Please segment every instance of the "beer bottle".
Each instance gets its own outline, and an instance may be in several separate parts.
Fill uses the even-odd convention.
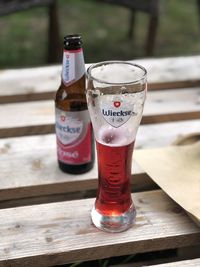
[[[63,64],[61,78],[61,84],[56,94],[55,101],[56,132],[57,146],[57,151],[58,163],[61,170],[69,173],[80,174],[88,171],[93,167],[94,159],[94,144],[93,140],[92,127],[87,106],[85,91],[85,65],[84,61],[81,36],[76,34],[77,35],[67,35],[64,39]]]

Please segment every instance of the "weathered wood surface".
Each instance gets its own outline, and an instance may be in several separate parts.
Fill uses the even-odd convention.
[[[200,64],[200,56],[193,56],[189,57],[176,57],[156,59],[152,59],[146,60],[147,59],[138,60],[137,62],[145,67],[148,71],[148,75],[149,89],[168,89],[188,87],[199,86],[200,84],[200,69],[198,69]]]
[[[138,131],[136,139],[136,148],[152,148],[165,146],[170,145],[175,142],[175,140],[179,139],[179,138],[190,134],[199,133],[200,131],[200,120],[190,120],[188,121],[181,121],[164,123],[156,124],[140,125]]]
[[[61,67],[60,65],[58,66],[41,67],[28,69],[12,70],[0,70],[0,103],[33,100],[40,99],[49,99],[53,97],[60,83]],[[153,59],[134,60],[134,62],[142,65],[147,68],[149,89],[174,88],[196,86],[200,86],[200,56],[193,56],[187,57]],[[85,66],[88,67],[89,63]]]
[[[59,170],[56,157],[56,142],[54,133],[49,135],[46,135],[0,139],[0,146],[0,200],[18,199],[21,198],[54,194],[87,190],[96,189],[97,185],[97,169],[96,162],[94,168],[86,174],[78,175],[65,174]],[[196,132],[200,132],[200,120],[192,120],[194,121],[175,122],[140,126],[137,137],[136,144],[136,148],[159,147],[169,145],[174,142],[177,138],[186,134]],[[131,180],[134,190],[143,190],[155,188],[155,184],[152,181],[134,161],[132,169],[133,174]]]
[[[149,192],[134,193],[133,197],[137,207],[138,214],[135,226],[126,232],[114,235],[101,232],[91,225],[90,212],[94,199],[85,199],[85,191],[97,189],[97,165],[88,173],[81,175],[64,174],[57,168],[55,134],[44,134],[54,132],[54,111],[53,96],[60,83],[61,66],[21,70],[6,70],[0,72],[0,103],[5,103],[0,106],[0,137],[7,137],[0,140],[0,267],[11,266],[17,267],[26,266],[49,266],[80,261],[104,258],[108,257],[190,246],[200,245],[200,230],[184,212],[160,190]],[[167,89],[165,90],[149,91],[145,107],[143,123],[140,127],[137,135],[136,148],[160,147],[172,144],[178,137],[195,132],[200,132],[200,86],[200,56],[196,57],[141,60],[137,61],[149,70],[149,89]],[[131,182],[134,190],[151,190],[156,186],[143,170],[133,161]],[[65,201],[76,197],[79,192],[83,200]],[[35,205],[49,201],[56,201],[49,204]],[[29,101],[28,103],[12,103],[10,102]],[[38,134],[38,136],[16,136]],[[197,88],[183,88],[191,85]],[[11,206],[16,208],[5,209]],[[28,204],[32,206],[22,207]]]
[[[175,262],[162,264],[156,265],[152,265],[150,266],[149,264],[149,267],[154,267],[152,266],[157,267],[199,267],[200,265],[200,258],[195,259],[187,260]]]
[[[110,234],[99,231],[91,224],[90,211],[95,199],[89,199],[55,203],[45,204],[38,206],[34,206],[22,207],[0,210],[0,231],[1,235],[0,250],[0,267],[12,266],[16,267],[20,266],[51,266],[70,262],[104,258],[114,256],[124,255],[179,247],[200,244],[200,230],[178,206],[161,191],[153,191],[151,192],[135,193],[133,196],[138,213],[135,225],[129,230],[125,232],[117,234]]]
[[[54,114],[54,104],[53,100],[47,100],[43,101],[36,101],[21,103],[4,104],[0,105],[0,137],[6,137],[26,135],[50,133],[54,132],[55,115]],[[171,121],[195,119],[200,119],[200,88],[189,88],[185,89],[181,89],[160,91],[149,92],[147,98],[143,115],[142,124],[157,123]]]
[[[4,104],[0,106],[0,137],[18,136],[25,135],[29,135],[43,133],[47,133],[54,132],[55,115],[54,114],[54,105],[53,101],[34,101],[36,102],[31,102],[11,104]]]
[[[0,92],[0,103],[26,101],[38,99],[48,99],[52,98],[60,83],[61,75],[61,66],[48,66],[42,67],[26,69],[8,70],[0,70],[0,83],[1,87]]]
[[[186,88],[184,89],[179,89],[160,91],[148,92],[147,98],[144,109],[142,124],[151,123],[155,123],[171,121],[182,120],[192,119],[199,118],[200,114],[200,88]]]

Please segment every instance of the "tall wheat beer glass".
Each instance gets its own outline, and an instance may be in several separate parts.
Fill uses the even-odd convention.
[[[131,196],[130,180],[131,174],[132,157],[137,130],[141,121],[147,86],[146,78],[147,74],[146,70],[142,66],[122,61],[106,61],[92,65],[87,72],[88,77],[87,90],[87,97],[88,107],[92,122],[96,141],[98,164],[98,191],[95,203],[91,213],[93,223],[102,230],[113,232],[121,232],[131,227],[135,221],[136,211]]]

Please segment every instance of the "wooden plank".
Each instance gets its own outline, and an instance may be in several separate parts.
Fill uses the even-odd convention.
[[[0,82],[1,86],[0,91],[0,103],[24,101],[48,99],[52,99],[60,83],[61,65],[53,66],[24,69],[10,70],[0,70]],[[146,59],[134,60],[133,62],[140,64],[147,68],[148,74],[149,89],[161,89],[200,86],[200,56],[191,56],[189,57],[181,57],[154,59]],[[86,68],[90,65],[87,63]]]
[[[6,137],[26,135],[41,134],[47,133],[54,132],[54,120],[55,122],[54,113],[54,105],[53,101],[37,101],[33,102],[22,103],[10,104],[4,104],[0,106],[0,137]]]
[[[172,92],[171,90],[159,91],[149,92],[147,95],[147,101],[145,102],[144,111],[144,115],[151,115],[160,114],[160,115],[168,113],[168,114],[175,113],[179,113],[193,111],[200,111],[200,88],[186,88],[181,90],[175,89]]]
[[[0,93],[0,103],[26,101],[52,98],[53,95],[58,88],[60,83],[61,71],[61,66],[45,66],[47,67],[28,68],[24,69],[2,70],[0,72],[0,82],[1,86]]]
[[[165,146],[170,145],[175,142],[175,140],[182,138],[186,135],[192,134],[200,132],[200,120],[191,120],[189,121],[184,121],[172,122],[156,124],[142,125],[140,125],[138,131],[136,139],[136,148],[152,148]]]
[[[154,267],[152,266],[157,267],[199,267],[200,265],[200,258],[196,258],[198,259],[194,259],[188,260],[180,261],[169,263],[162,264],[156,265],[152,265],[148,267]]]
[[[10,267],[27,266],[49,266],[62,264],[72,262],[83,261],[130,254],[181,247],[185,245],[195,245],[200,244],[200,230],[189,218],[181,208],[180,208],[161,191],[150,191],[152,192],[135,193],[133,197],[138,212],[136,222],[134,226],[126,232],[115,234],[104,233],[95,228],[91,223],[90,211],[95,199],[80,200],[23,207],[0,210],[0,231],[1,235],[0,246],[0,266],[4,267],[9,265]]]
[[[0,176],[0,200],[16,199],[21,198],[54,194],[59,194],[68,192],[89,190],[97,188],[97,168],[96,161],[94,168],[90,171],[84,174],[80,175],[64,174],[58,167],[56,155],[56,144],[54,135],[48,135],[50,136],[28,137],[17,139],[18,138],[1,140],[1,147],[0,151],[2,151],[1,156],[0,167],[1,171]],[[138,182],[143,177],[144,181],[147,179],[144,187],[152,184],[147,177],[135,163],[134,166],[134,175],[138,174],[137,178],[131,179],[138,189]]]
[[[54,132],[54,124],[55,120],[54,111],[54,102],[49,100],[44,101],[37,101],[25,103],[6,104],[0,105],[0,137],[6,137],[28,135],[49,133]],[[172,90],[149,92],[146,101],[142,123],[159,123],[168,121],[194,119],[200,119],[200,88],[188,88],[186,89]]]
[[[43,196],[53,194],[57,194],[95,189],[97,186],[97,169],[96,162],[93,169],[88,173],[80,175],[75,175],[65,174],[58,169],[56,155],[56,144],[55,135],[47,135],[0,139],[0,154],[1,158],[0,165],[0,200],[16,199],[37,196]],[[136,148],[141,148],[160,147],[172,144],[179,136],[200,131],[200,120],[195,120],[193,121],[186,121],[177,123],[169,123],[150,125],[144,125],[140,126],[137,136],[136,144]],[[151,189],[155,187],[151,180],[137,164],[133,162],[131,182],[135,191]]]
[[[178,90],[168,91],[170,90],[163,91],[159,91],[149,92],[147,96],[147,100],[145,104],[142,122],[143,124],[152,123],[164,122],[182,120],[187,120],[192,119],[199,118],[200,114],[200,88],[193,89],[189,88]]]

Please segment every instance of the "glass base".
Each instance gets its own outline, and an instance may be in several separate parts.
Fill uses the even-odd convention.
[[[99,213],[95,208],[95,206],[92,210],[91,214],[92,220],[95,226],[101,230],[108,232],[115,233],[124,231],[128,229],[134,224],[136,215],[136,211],[134,206],[132,205],[129,209],[129,210],[122,214],[118,216],[106,216]]]

